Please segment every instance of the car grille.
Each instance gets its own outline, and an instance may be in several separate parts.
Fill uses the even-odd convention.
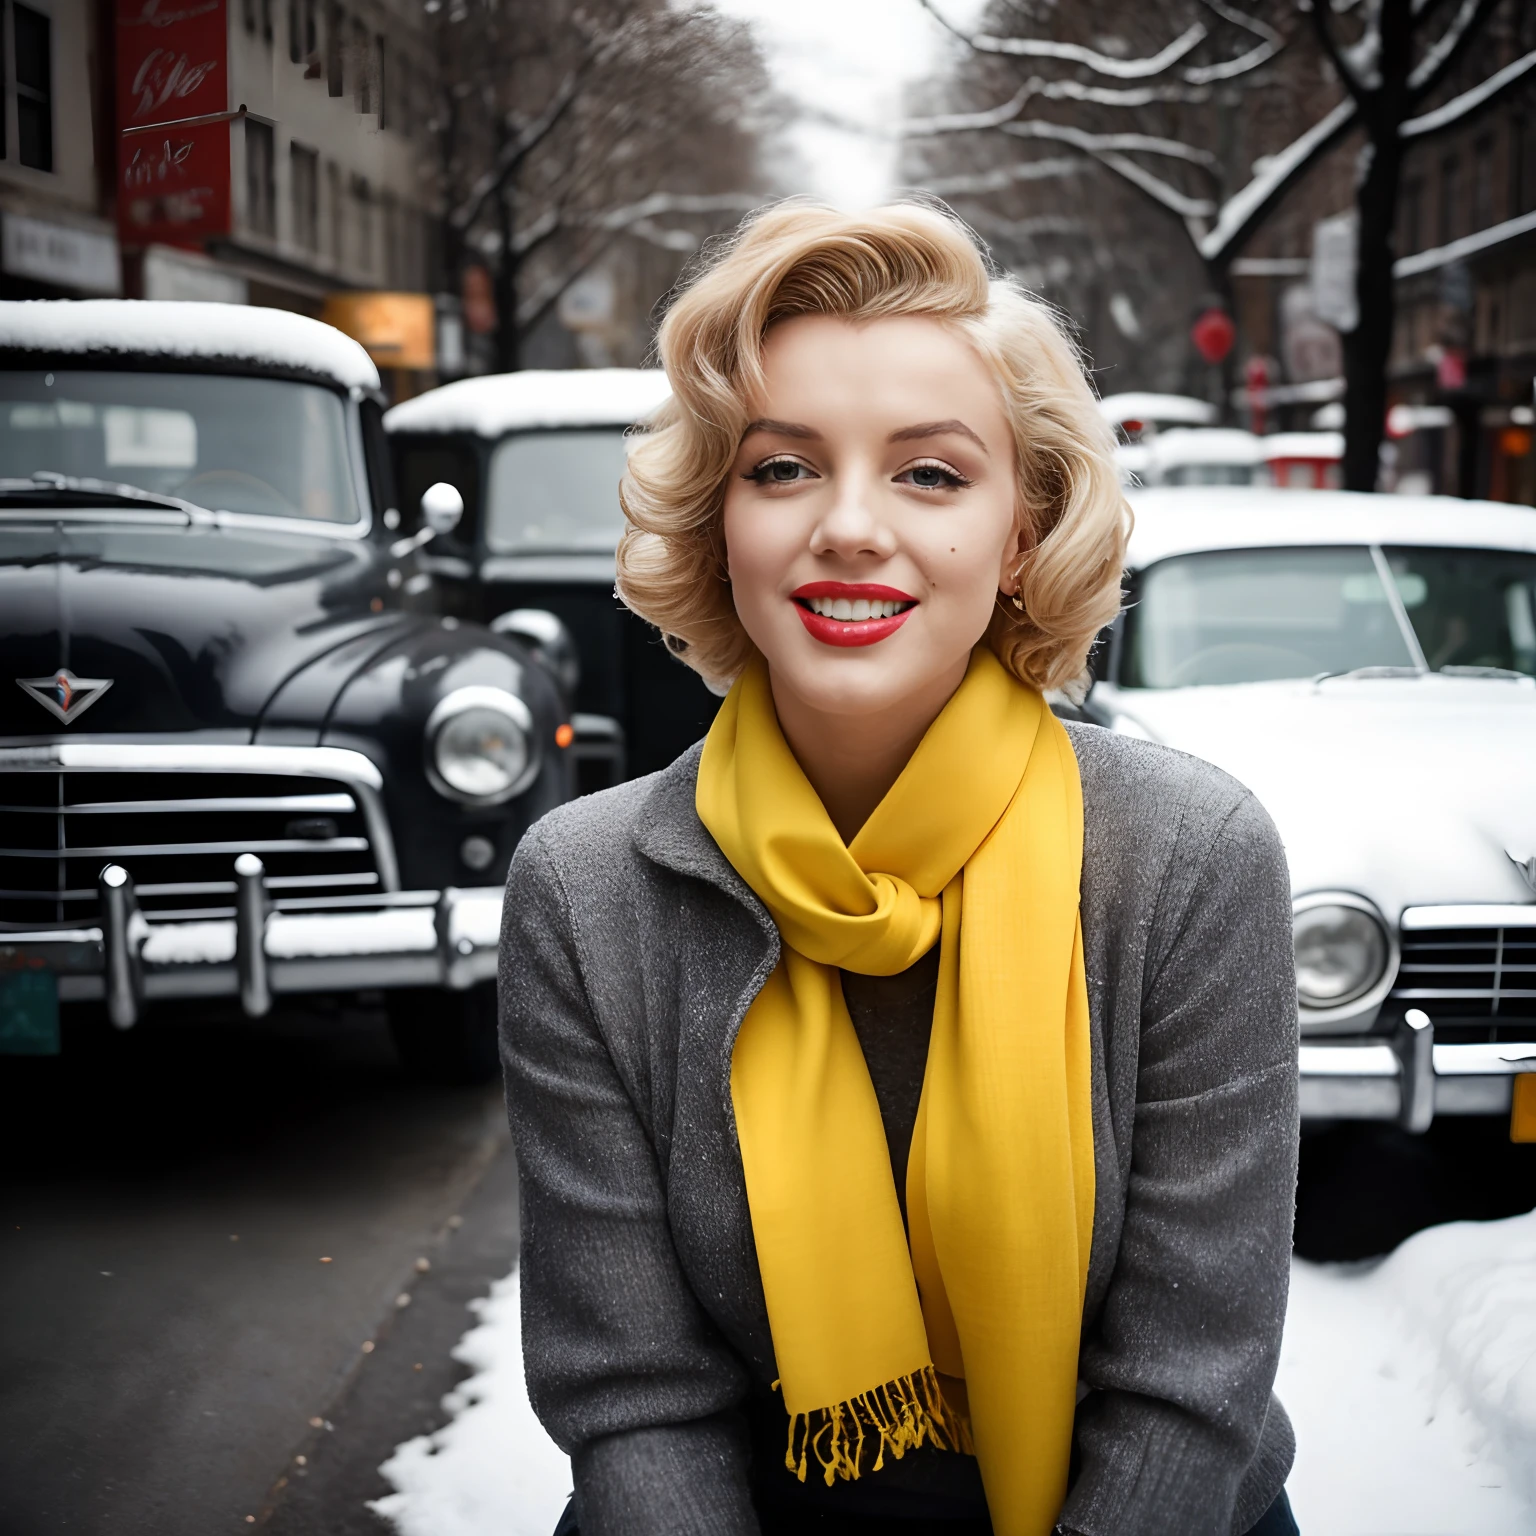
[[[1530,1039],[1536,1029],[1536,927],[1413,929],[1402,933],[1402,961],[1392,996],[1404,1006],[1422,1008],[1433,1020],[1437,1040],[1448,1042],[1488,1042]]]
[[[0,772],[0,929],[90,921],[98,911],[97,879],[104,865],[117,862],[130,872],[146,916],[233,916],[234,859],[247,850],[263,859],[272,896],[293,902],[378,890],[381,881],[363,810],[351,788],[320,778],[250,773]]]

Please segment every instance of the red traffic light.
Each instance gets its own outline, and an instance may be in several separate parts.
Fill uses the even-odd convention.
[[[1204,311],[1193,323],[1190,334],[1194,345],[1207,363],[1215,365],[1224,360],[1233,347],[1236,337],[1235,325],[1229,315],[1221,308],[1213,307]]]

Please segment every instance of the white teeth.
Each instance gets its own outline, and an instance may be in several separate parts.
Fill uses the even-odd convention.
[[[894,600],[848,599],[844,598],[815,597],[804,600],[812,611],[822,616],[845,622],[855,622],[893,617],[912,605]]]

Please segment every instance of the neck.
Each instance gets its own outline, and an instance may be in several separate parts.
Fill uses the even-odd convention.
[[[968,657],[956,669],[877,711],[857,714],[819,708],[781,684],[770,667],[770,684],[780,728],[790,748],[845,844],[849,844],[902,772],[923,736],[965,677]]]

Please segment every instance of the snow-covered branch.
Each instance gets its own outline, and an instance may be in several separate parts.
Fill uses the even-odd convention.
[[[1500,0],[1463,0],[1456,15],[1440,38],[1428,51],[1410,74],[1408,84],[1416,102],[1431,94],[1445,79],[1457,61],[1498,4]]]
[[[1080,65],[1112,78],[1127,79],[1150,78],[1162,73],[1185,57],[1207,37],[1208,33],[1203,24],[1196,22],[1156,54],[1142,59],[1119,59],[1079,44],[1036,38],[1019,38],[967,33],[946,18],[933,0],[919,0],[919,4],[948,31],[978,52],[1017,57],[1049,59]]]
[[[1330,18],[1331,8],[1326,0],[1313,0],[1309,7],[1313,32],[1320,49],[1328,60],[1350,99],[1359,106],[1370,94],[1367,82],[1360,72],[1362,62],[1360,56],[1348,57],[1333,32]],[[1367,38],[1375,37],[1374,31],[1368,31]]]
[[[1143,152],[1180,160],[1214,173],[1219,170],[1219,161],[1215,153],[1188,145],[1178,140],[1137,133],[1092,133],[1067,125],[1031,120],[1005,124],[1002,131],[1017,137],[1063,143],[1095,156],[1111,153]]]
[[[1194,66],[1183,70],[1183,79],[1196,86],[1232,79],[1256,69],[1278,53],[1283,44],[1282,36],[1266,23],[1217,0],[1203,0],[1207,7],[1224,20],[1257,36],[1261,40],[1245,54],[1232,59],[1205,66]]]
[[[1399,137],[1409,139],[1431,135],[1451,126],[1490,104],[1505,91],[1536,69],[1536,49],[1493,74],[1476,86],[1429,112],[1404,122],[1399,129]]]
[[[1032,100],[1067,101],[1123,108],[1141,108],[1160,103],[1199,104],[1210,99],[1210,89],[1166,84],[1124,88],[1095,86],[1072,80],[1055,81],[1032,75],[1008,101],[992,108],[968,113],[941,114],[926,118],[907,119],[901,126],[902,137],[916,137],[995,128],[1017,119]]]
[[[1063,179],[1079,174],[1085,162],[1075,157],[1057,157],[1023,162],[981,173],[930,179],[924,182],[923,189],[934,195],[944,197],[985,194],[1005,190],[1020,183],[1052,179]]]
[[[678,215],[736,211],[750,212],[762,206],[765,199],[761,193],[735,192],[692,194],[656,192],[634,203],[613,208],[597,214],[587,215],[582,222],[590,227],[619,232],[628,230],[638,223],[664,215]]]
[[[1208,261],[1220,261],[1241,244],[1294,182],[1354,125],[1359,111],[1354,99],[1347,97],[1281,152],[1269,157],[1262,170],[1250,182],[1223,205],[1211,230],[1199,242],[1200,254]]]
[[[580,69],[568,72],[540,113],[520,127],[501,149],[491,166],[474,182],[465,201],[449,216],[454,227],[462,231],[472,227],[496,192],[555,128],[577,98],[581,75]]]
[[[1212,200],[1191,197],[1151,173],[1124,155],[1110,153],[1095,155],[1099,162],[1125,179],[1167,210],[1185,220],[1192,236],[1197,242],[1203,238],[1205,221],[1218,211]]]

